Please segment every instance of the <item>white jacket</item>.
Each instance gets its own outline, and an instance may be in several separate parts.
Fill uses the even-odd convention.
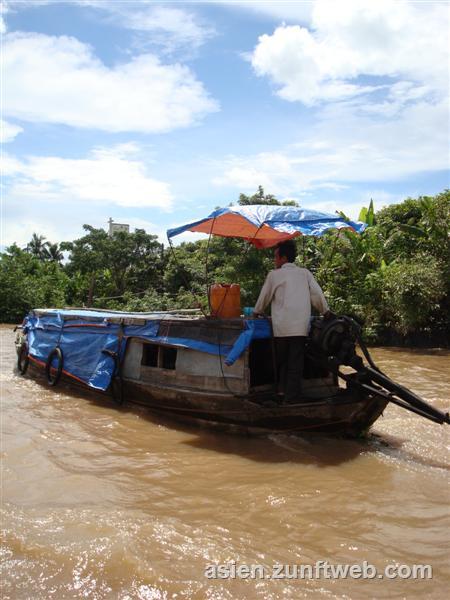
[[[312,305],[322,314],[329,310],[327,302],[319,285],[310,271],[299,267],[292,263],[286,263],[280,268],[269,272],[266,279],[254,309],[254,313],[262,313],[271,301],[271,312],[274,337],[303,336],[308,335]]]

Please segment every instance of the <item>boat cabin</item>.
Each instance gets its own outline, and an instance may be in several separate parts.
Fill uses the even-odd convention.
[[[149,385],[156,385],[195,389],[204,392],[244,394],[272,393],[276,386],[276,360],[272,338],[253,339],[248,347],[233,364],[227,364],[226,359],[227,354],[226,349],[236,338],[236,332],[242,332],[242,320],[224,321],[200,319],[192,321],[187,327],[185,322],[165,322],[164,325],[173,335],[175,331],[179,337],[193,336],[197,339],[207,339],[211,342],[217,341],[218,353],[211,354],[192,348],[179,346],[166,343],[130,339],[127,346],[122,373],[124,379]],[[331,373],[319,367],[306,356],[305,363],[303,389],[306,395],[314,397],[329,395],[331,387],[338,388],[336,379]]]

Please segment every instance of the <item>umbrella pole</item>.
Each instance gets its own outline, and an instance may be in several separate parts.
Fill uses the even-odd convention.
[[[208,268],[208,261],[210,244],[215,222],[217,217],[214,217],[213,221],[209,235],[206,251],[205,264],[205,282],[208,305],[209,315],[211,315],[212,309],[211,311],[210,290]]]

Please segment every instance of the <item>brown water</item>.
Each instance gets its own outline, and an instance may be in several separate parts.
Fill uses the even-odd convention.
[[[448,429],[394,407],[389,407],[366,441],[357,441],[275,435],[261,439],[235,437],[165,424],[136,408],[119,409],[103,400],[93,401],[59,388],[51,390],[13,371],[15,358],[11,328],[0,328],[2,343],[2,454],[3,458],[2,507],[2,599],[121,598],[128,599],[197,598],[447,598],[449,578],[449,474]],[[432,565],[433,579],[275,579],[209,579],[204,576],[207,564],[235,562],[239,565],[313,565],[321,559],[334,564],[362,564],[365,560],[382,572],[386,565]],[[372,354],[383,370],[442,409],[449,404],[450,352],[377,349]]]

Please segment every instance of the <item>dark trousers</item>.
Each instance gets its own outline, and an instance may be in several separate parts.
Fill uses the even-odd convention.
[[[278,375],[279,391],[285,394],[285,401],[294,403],[300,400],[301,389],[304,361],[304,355],[306,336],[291,336],[289,337],[275,337],[276,360]]]

